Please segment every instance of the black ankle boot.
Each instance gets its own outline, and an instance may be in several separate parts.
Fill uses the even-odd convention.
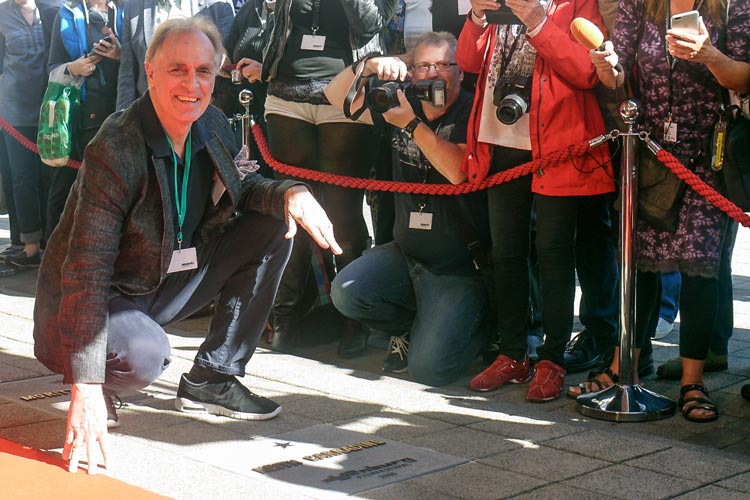
[[[304,306],[305,286],[308,281],[308,276],[311,271],[310,260],[310,239],[299,234],[295,237],[293,248],[288,262],[281,279],[274,302],[271,315],[272,323],[271,349],[284,352],[291,352],[298,344],[298,338],[300,333],[296,327],[299,323],[299,319],[303,313]]]
[[[345,359],[358,357],[364,354],[367,349],[367,341],[369,337],[369,329],[363,325],[346,317],[343,321],[343,331],[339,343],[337,351],[338,356]]]
[[[369,329],[358,322],[339,314],[337,314],[341,319],[342,331],[337,352],[338,356],[342,358],[352,358],[360,356],[364,354],[367,348],[367,342],[369,335]],[[339,243],[344,253],[335,257],[336,270],[339,272],[347,265],[359,257],[366,250],[370,248],[372,241],[368,238],[351,241],[343,241]]]
[[[290,316],[284,316],[274,315],[272,331],[271,349],[280,352],[291,352],[297,347],[298,341],[298,332],[294,329],[292,320]]]

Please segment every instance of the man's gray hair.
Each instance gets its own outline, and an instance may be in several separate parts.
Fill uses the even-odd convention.
[[[213,21],[206,17],[201,15],[192,17],[169,19],[161,23],[155,31],[148,46],[145,57],[145,62],[149,62],[154,59],[166,41],[171,35],[175,35],[191,33],[202,33],[210,40],[215,52],[216,69],[218,70],[224,54],[224,49],[221,35]]]
[[[457,39],[453,34],[445,31],[441,31],[439,32],[427,32],[421,35],[417,40],[414,49],[415,50],[421,46],[425,45],[438,47],[447,44],[455,57],[457,45]]]

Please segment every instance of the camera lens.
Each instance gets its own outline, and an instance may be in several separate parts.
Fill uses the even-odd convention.
[[[518,94],[512,93],[503,98],[497,108],[496,113],[498,120],[504,124],[510,125],[518,121],[528,108],[527,102],[520,96]]]
[[[367,99],[370,109],[378,113],[383,113],[394,107],[399,105],[397,94],[397,91],[400,87],[397,82],[389,82],[378,87],[372,89],[367,96]]]

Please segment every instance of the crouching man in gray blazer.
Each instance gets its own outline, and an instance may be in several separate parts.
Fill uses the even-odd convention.
[[[73,385],[63,457],[70,460],[69,470],[76,471],[82,454],[87,453],[89,473],[96,472],[100,447],[106,465],[106,427],[119,425],[112,401],[113,395],[123,390],[141,388],[153,382],[170,363],[170,346],[162,326],[185,318],[219,297],[206,339],[199,348],[191,371],[181,377],[175,406],[182,411],[202,411],[242,419],[262,420],[275,417],[281,409],[277,403],[252,393],[237,381],[254,351],[272,303],[298,224],[307,230],[320,246],[341,254],[328,217],[305,186],[293,181],[274,181],[243,171],[235,164],[232,135],[224,115],[209,103],[222,52],[222,38],[210,20],[200,17],[166,20],[155,32],[144,62],[150,91],[123,112],[111,115],[86,149],[82,167],[58,227],[50,239],[40,270],[34,319],[35,355],[46,367],[64,375],[64,382]]]

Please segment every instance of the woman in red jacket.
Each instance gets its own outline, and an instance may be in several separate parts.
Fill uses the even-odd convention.
[[[569,26],[574,17],[585,17],[602,27],[596,0],[505,0],[505,11],[516,18],[504,17],[492,24],[501,5],[491,0],[471,0],[472,7],[459,40],[457,60],[463,71],[479,73],[479,82],[470,123],[464,167],[471,182],[479,182],[490,173],[508,169],[604,133],[604,123],[592,88],[599,82],[586,50],[571,37]],[[607,208],[607,194],[615,190],[608,149],[598,148],[583,156],[566,160],[555,166],[492,188],[488,191],[500,345],[500,354],[494,363],[470,382],[470,388],[480,391],[494,390],[509,382],[518,383],[528,381],[532,375],[526,351],[529,282],[528,278],[529,226],[533,203],[537,218],[537,249],[542,289],[542,315],[546,341],[538,351],[539,358],[527,394],[527,400],[538,402],[551,401],[560,396],[565,374],[563,354],[573,326],[575,282],[575,242],[580,214],[599,213]]]

